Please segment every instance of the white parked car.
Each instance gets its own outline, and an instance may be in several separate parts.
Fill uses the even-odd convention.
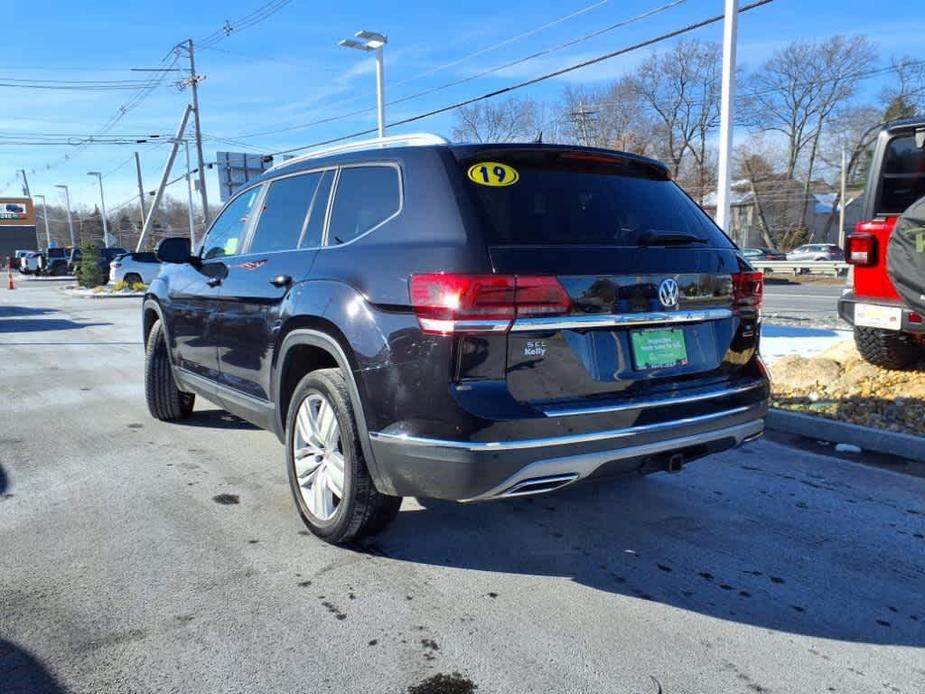
[[[22,274],[38,274],[44,267],[44,259],[41,253],[37,251],[26,251],[19,257],[19,269]]]
[[[117,256],[110,264],[109,281],[113,284],[123,281],[130,283],[140,283],[149,284],[159,273],[161,269],[161,264],[157,259],[154,252],[130,252]]]

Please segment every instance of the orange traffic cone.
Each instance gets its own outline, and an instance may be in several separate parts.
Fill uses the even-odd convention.
[[[12,269],[12,263],[10,263],[7,268],[8,270],[8,290],[12,290],[15,289],[15,286],[13,278]]]

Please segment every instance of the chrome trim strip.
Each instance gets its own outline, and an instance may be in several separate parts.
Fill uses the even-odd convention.
[[[426,331],[446,334],[464,332],[506,332],[511,324],[511,320],[448,320],[425,318],[420,318],[419,321],[422,328]]]
[[[235,400],[241,403],[247,403],[271,411],[275,410],[275,404],[267,400],[245,393],[192,372],[180,367],[175,367],[175,372],[179,372],[180,380],[187,384],[197,386],[202,390],[211,392],[217,397],[226,397],[231,400]]]
[[[638,398],[615,404],[607,405],[579,407],[562,406],[558,407],[540,408],[546,417],[554,417],[612,413],[636,409],[643,409],[688,403],[740,394],[763,387],[766,383],[761,380],[757,380],[735,387],[727,387],[658,398],[642,399]]]
[[[512,332],[555,330],[588,329],[656,324],[674,324],[706,321],[730,318],[733,314],[732,310],[727,308],[682,310],[673,311],[599,315],[595,314],[579,316],[564,316],[521,318],[514,321],[511,328]]]
[[[468,442],[452,440],[426,438],[377,432],[370,432],[369,436],[372,440],[407,445],[468,450],[475,452],[488,452],[518,450],[553,446],[570,445],[625,438],[641,434],[695,424],[704,423],[744,413],[750,410],[755,406],[749,405],[700,416],[677,419],[661,423],[631,427],[617,430],[610,430],[565,436],[493,442]]]
[[[724,439],[731,438],[739,445],[759,435],[764,430],[764,419],[760,418],[741,424],[682,437],[665,439],[650,443],[627,446],[616,450],[608,450],[539,460],[527,465],[503,482],[490,490],[475,497],[461,500],[465,502],[480,501],[509,496],[509,490],[516,488],[524,481],[539,478],[548,478],[563,475],[574,475],[574,482],[587,477],[603,465],[614,461],[663,453]],[[548,491],[560,489],[572,482],[568,482]],[[531,493],[545,493],[543,490]]]

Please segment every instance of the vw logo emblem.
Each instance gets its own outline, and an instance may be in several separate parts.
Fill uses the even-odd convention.
[[[680,295],[680,289],[676,280],[669,278],[664,280],[660,283],[658,291],[659,299],[662,305],[667,308],[672,308],[678,306]]]

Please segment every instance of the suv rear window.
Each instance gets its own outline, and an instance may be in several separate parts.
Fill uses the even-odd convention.
[[[603,245],[638,246],[640,237],[649,232],[683,232],[705,239],[708,246],[730,248],[731,242],[703,211],[673,182],[656,174],[650,165],[615,158],[612,164],[602,158],[583,162],[580,154],[574,155],[576,161],[565,161],[566,155],[555,154],[561,161],[552,160],[548,152],[495,156],[491,161],[505,164],[516,170],[518,177],[514,184],[497,187],[466,180],[484,215],[490,242],[499,245]],[[470,159],[462,162],[464,174],[480,160]]]
[[[882,169],[880,192],[876,212],[880,214],[900,214],[925,194],[925,151],[916,147],[913,134],[894,137],[887,146]]]

